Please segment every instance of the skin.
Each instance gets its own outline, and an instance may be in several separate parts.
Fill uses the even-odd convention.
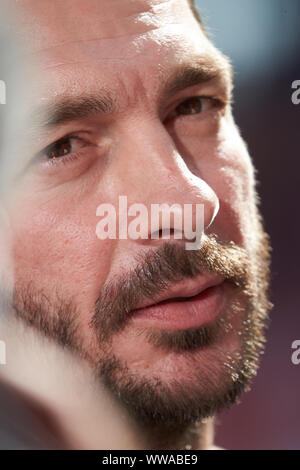
[[[118,195],[128,195],[128,205],[138,201],[149,208],[152,203],[199,203],[205,206],[205,234],[215,233],[224,242],[232,241],[246,250],[251,260],[257,245],[257,216],[255,206],[254,171],[247,149],[233,120],[230,103],[232,87],[229,61],[217,51],[201,29],[185,0],[85,0],[54,0],[42,2],[38,0],[23,0],[17,6],[22,25],[18,33],[30,57],[39,66],[38,81],[39,91],[33,99],[33,107],[46,106],[65,98],[98,95],[107,91],[117,108],[104,115],[100,112],[43,129],[35,129],[29,141],[30,153],[25,151],[14,190],[8,203],[16,285],[25,289],[29,281],[33,290],[44,292],[52,301],[56,296],[72,301],[77,307],[80,339],[88,361],[93,364],[99,356],[97,341],[90,323],[100,288],[120,273],[120,265],[125,273],[135,267],[135,258],[161,246],[165,240],[98,240],[95,234],[97,222],[96,209],[102,201],[118,206]],[[213,365],[216,382],[221,381],[223,372],[216,355],[221,350],[232,354],[240,349],[240,339],[237,333],[241,319],[237,318],[233,331],[210,351],[192,353],[194,359],[156,348],[141,335],[133,321],[112,343],[114,354],[125,361],[131,372],[151,379],[155,376],[168,383],[180,375],[181,383],[192,385],[191,378],[195,360],[205,369]],[[207,71],[216,70],[213,79],[164,94],[165,84],[179,69],[197,64]],[[41,152],[46,146],[69,134],[75,136],[72,144],[78,158],[58,159],[52,165]],[[195,96],[203,97],[201,113],[184,115],[175,112],[177,106]]]

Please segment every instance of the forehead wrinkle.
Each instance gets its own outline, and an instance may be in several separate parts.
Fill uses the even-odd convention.
[[[191,57],[188,62],[174,65],[173,70],[160,71],[158,66],[157,70],[150,70],[153,81],[149,94],[146,76],[137,70],[133,73],[118,75],[114,77],[116,81],[115,90],[104,89],[91,90],[84,93],[71,95],[66,89],[57,100],[47,105],[42,106],[40,111],[35,116],[34,122],[43,121],[43,126],[51,127],[63,123],[97,114],[106,115],[119,112],[123,113],[129,109],[135,107],[138,102],[149,101],[150,107],[156,102],[158,107],[172,95],[186,88],[212,81],[216,79],[225,83],[230,95],[230,64],[221,56],[211,54],[211,55]],[[126,97],[122,104],[117,98]]]
[[[135,79],[133,84],[127,81],[128,74],[121,70],[118,77],[113,73],[114,77],[112,78],[120,78],[122,83],[117,85],[116,88],[119,96],[122,90],[126,92],[122,94],[127,95],[126,100],[132,104],[136,104],[137,100],[140,100],[144,94],[148,99],[152,100],[151,103],[153,106],[153,96],[155,95],[156,101],[162,87],[162,83],[157,66],[159,66],[159,60],[164,60],[164,54],[159,54],[164,51],[170,50],[169,43],[171,47],[172,36],[174,39],[174,29],[170,30],[172,28],[180,27],[178,38],[184,31],[180,31],[184,24],[172,25],[164,25],[158,29],[162,30],[165,26],[167,29],[167,34],[163,34],[162,38],[164,41],[159,41],[160,37],[156,37],[156,32],[148,33],[138,36],[134,34],[137,39],[141,39],[147,43],[146,46],[150,45],[152,47],[154,43],[157,56],[151,54],[153,61],[154,69],[151,70],[152,83],[149,83],[148,77],[150,77],[149,70],[145,73],[144,63],[140,63],[144,69],[140,70],[139,64],[136,62],[137,66],[135,69]],[[101,61],[110,61],[114,66],[113,61],[119,61],[120,57],[113,57],[113,55],[109,57],[101,57],[101,53],[108,54],[111,48],[110,44],[105,45],[99,49],[99,42],[104,41],[104,39],[92,39],[88,41],[84,41],[87,47],[82,50],[78,50],[78,54],[71,54],[72,47],[70,42],[70,50],[67,46],[62,48],[63,52],[61,57],[59,54],[53,53],[51,60],[56,61],[55,65],[49,65],[43,68],[49,70],[60,69],[66,66],[71,68],[74,65],[81,65],[83,69],[90,63],[94,69],[94,73],[99,73],[99,84],[101,88],[101,80],[107,81],[106,74],[101,75],[100,65]],[[173,69],[180,63],[181,55],[185,50],[181,51],[181,41],[177,41],[179,45],[177,50],[176,46],[171,50],[173,53]],[[147,59],[147,54],[143,54],[144,49],[131,51],[134,59],[139,55],[144,62],[145,56]],[[92,82],[94,90],[88,90],[88,87],[83,86],[80,90],[88,96],[88,92],[96,93],[96,88]],[[170,72],[169,60],[163,66],[164,68],[168,67],[168,74],[172,73],[172,69]],[[189,58],[186,54],[183,60],[192,62],[193,57]],[[79,44],[82,45],[82,40],[78,41],[72,41],[73,45]],[[114,49],[119,54],[122,52],[117,45]],[[209,64],[205,64],[205,59],[202,59],[203,64],[202,65],[209,69]],[[76,62],[68,60],[74,55]],[[206,39],[203,43],[205,47],[209,43]],[[120,46],[122,46],[122,40],[119,40]],[[67,70],[67,75],[71,76],[71,75]],[[201,52],[201,45],[199,48],[199,52]],[[129,87],[127,90],[126,81]],[[169,0],[164,3],[169,4]],[[96,47],[92,44],[96,42]],[[129,69],[133,67],[129,64]],[[59,46],[56,50],[60,51]],[[217,51],[214,55],[217,57]],[[72,83],[70,83],[70,87],[72,88]],[[125,57],[121,60],[125,61]],[[72,75],[76,79],[76,75]],[[147,37],[150,39],[146,41]],[[75,53],[77,48],[75,46]],[[126,57],[127,60],[131,58]],[[79,82],[80,80],[80,73],[79,75]],[[98,56],[100,51],[100,57]],[[61,76],[61,73],[57,74]],[[75,88],[78,88],[76,84]],[[151,37],[149,37],[150,33]],[[125,72],[127,72],[126,68]],[[109,84],[111,84],[110,80]],[[121,88],[125,88],[125,90]]]
[[[108,40],[117,40],[125,36],[129,38],[133,36],[142,35],[146,34],[154,30],[159,29],[159,26],[155,27],[152,26],[147,29],[143,29],[143,31],[131,33],[125,32],[121,34],[115,34],[111,36],[105,36],[89,38],[80,38],[73,40],[61,42],[57,43],[45,48],[40,48],[36,51],[32,51],[27,55],[34,55],[42,53],[46,53],[50,51],[54,51],[62,47],[66,46],[79,45],[86,44],[95,42],[95,43]]]
[[[125,39],[122,35],[114,37],[109,36],[88,40],[76,40],[64,45],[51,46],[47,48],[34,51],[29,51],[27,55],[28,57],[32,56],[35,62],[44,68],[48,64],[55,62],[59,62],[74,63],[73,56],[77,62],[83,62],[87,59],[97,62],[100,60],[122,60],[133,59],[144,54],[144,49],[154,44],[157,46],[157,52],[159,52],[163,43],[166,51],[172,44],[172,39],[180,37],[187,39],[183,23],[173,23],[149,29],[148,31],[139,33],[126,34]],[[173,49],[179,45],[174,42]]]
[[[118,7],[99,10],[99,6],[92,1],[87,0],[87,6],[91,5],[84,17],[80,19],[80,23],[78,25],[78,15],[72,14],[78,4],[73,8],[67,8],[67,0],[55,6],[55,2],[47,8],[41,8],[31,5],[22,7],[22,2],[18,2],[17,12],[22,26],[21,31],[17,28],[16,33],[22,41],[23,45],[27,43],[31,52],[42,52],[56,47],[60,47],[78,43],[105,39],[111,39],[121,37],[131,32],[131,35],[145,33],[160,26],[166,18],[170,20],[170,13],[174,14],[170,9],[170,4],[174,0],[165,0],[146,2],[139,6],[141,2],[132,2],[124,4],[131,13],[122,15],[122,8]],[[36,47],[37,43],[41,47]]]

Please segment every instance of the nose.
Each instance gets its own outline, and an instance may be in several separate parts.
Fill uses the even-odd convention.
[[[198,249],[203,232],[213,223],[219,209],[219,201],[217,195],[201,176],[193,173],[188,166],[183,155],[180,154],[172,138],[162,124],[151,121],[151,123],[135,126],[134,132],[126,131],[126,137],[120,140],[120,145],[118,152],[120,182],[122,176],[122,194],[127,196],[128,205],[133,209],[128,214],[134,216],[139,215],[139,221],[144,222],[140,228],[140,239],[152,244],[169,237],[177,239],[185,240],[187,249]]]

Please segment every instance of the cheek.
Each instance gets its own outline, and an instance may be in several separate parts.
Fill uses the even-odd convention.
[[[220,205],[220,209],[211,231],[216,231],[224,240],[228,241],[232,240],[242,246],[247,247],[247,240],[254,224],[256,201],[253,181],[251,164],[246,155],[243,156],[243,149],[233,148],[224,144],[224,148],[219,148],[216,159],[219,163],[214,173],[209,176],[210,182],[219,198]]]
[[[253,231],[253,227],[256,227],[256,198],[254,168],[245,144],[241,138],[235,126],[224,126],[224,129],[214,154],[214,158],[216,162],[216,167],[215,176],[211,175],[211,180],[215,182],[216,192],[220,201],[220,208],[219,219],[216,218],[216,223],[226,229],[227,239],[232,239],[246,248],[249,240]],[[229,237],[230,233],[234,233],[234,237]]]
[[[87,210],[87,205],[82,204],[74,206],[67,198],[57,198],[38,204],[33,200],[15,201],[11,211],[11,229],[16,282],[22,285],[26,285],[30,282],[36,288],[50,294],[55,291],[67,300],[76,299],[76,305],[93,305],[99,293],[100,288],[107,276],[110,264],[110,259],[113,251],[112,246],[115,240],[101,241],[96,237],[95,229],[97,221],[96,214]]]
[[[220,210],[209,231],[216,233],[224,240],[232,240],[242,245],[246,245],[246,239],[256,216],[254,168],[244,142],[241,138],[232,118],[228,116],[220,121],[215,121],[203,132],[197,133],[190,130],[189,134],[182,135],[178,141],[181,153],[185,159],[187,165],[193,173],[202,178],[215,192],[220,202]]]

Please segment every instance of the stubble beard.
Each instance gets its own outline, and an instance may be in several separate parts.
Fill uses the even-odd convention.
[[[268,238],[258,218],[257,244],[250,260],[249,253],[232,243],[227,244],[219,242],[214,236],[207,237],[206,242],[200,252],[188,252],[177,247],[170,242],[143,259],[139,258],[135,269],[112,284],[108,282],[102,287],[90,325],[94,336],[97,340],[98,356],[92,358],[81,339],[78,319],[80,314],[73,303],[63,300],[57,295],[55,300],[38,291],[32,285],[25,287],[16,286],[13,305],[14,315],[60,345],[66,347],[87,360],[92,364],[94,374],[126,409],[131,416],[146,429],[158,429],[173,433],[186,429],[194,423],[200,422],[236,402],[241,393],[248,390],[259,364],[259,359],[265,345],[265,332],[270,305],[268,297],[270,247]],[[132,308],[140,298],[150,298],[155,293],[164,291],[170,283],[193,277],[204,269],[209,272],[222,274],[238,293],[219,320],[213,324],[190,330],[175,332],[149,330],[146,334],[146,341],[154,347],[168,350],[174,354],[185,354],[187,366],[193,370],[193,385],[189,386],[179,377],[171,381],[164,381],[162,377],[146,377],[131,370],[130,365],[115,355],[112,347],[113,339],[124,331]],[[233,353],[220,352],[217,345],[233,333],[239,340],[240,348]],[[206,358],[205,365],[196,362],[193,354],[201,350]],[[231,318],[240,317],[240,325],[236,331],[232,328]],[[221,371],[216,375],[215,370]]]

